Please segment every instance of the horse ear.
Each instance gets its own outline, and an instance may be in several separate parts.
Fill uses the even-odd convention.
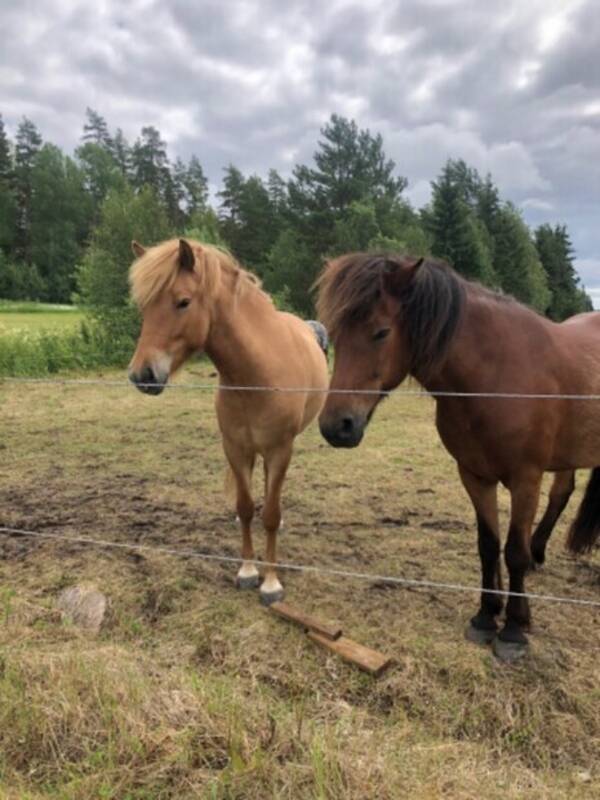
[[[193,250],[188,241],[184,239],[179,239],[179,252],[178,261],[180,269],[191,272],[194,270],[195,258]]]
[[[146,252],[146,249],[139,243],[136,240],[132,240],[131,245],[132,250],[134,254],[137,258],[141,258]]]
[[[399,295],[413,280],[425,260],[422,256],[412,264],[408,265],[405,263],[395,259],[387,259],[382,274],[382,283],[384,291],[393,296]]]

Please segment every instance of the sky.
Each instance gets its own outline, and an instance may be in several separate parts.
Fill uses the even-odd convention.
[[[245,172],[265,175],[271,166],[289,175],[295,164],[310,162],[322,126],[333,112],[354,118],[359,125],[383,134],[385,150],[409,182],[407,196],[418,208],[430,198],[430,184],[448,157],[464,159],[483,173],[491,172],[503,195],[521,207],[529,224],[566,222],[576,251],[576,268],[600,309],[600,220],[597,213],[600,188],[600,21],[596,0],[367,0],[358,3],[345,0],[109,0],[0,1],[0,110],[11,135],[24,114],[34,120],[45,138],[70,152],[77,146],[87,105],[104,115],[112,131],[120,126],[132,141],[144,124],[158,126],[172,157],[198,155],[215,191],[225,165],[233,163]]]

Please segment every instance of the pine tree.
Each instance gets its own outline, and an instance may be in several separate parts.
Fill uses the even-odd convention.
[[[44,299],[54,302],[69,302],[75,286],[75,269],[80,257],[83,243],[88,238],[92,201],[86,191],[83,171],[54,145],[45,144],[36,156],[31,175],[32,193],[30,212],[30,243],[31,261],[37,269],[45,285],[46,294]]]
[[[166,152],[166,143],[161,139],[159,131],[152,126],[145,126],[141,132],[141,137],[137,139],[133,147],[131,160],[132,170],[132,183],[137,190],[146,186],[150,187],[159,198],[164,195],[165,177],[168,172],[168,160]]]
[[[500,211],[500,199],[498,189],[493,182],[492,177],[488,172],[484,181],[479,183],[475,191],[475,210],[478,217],[486,227],[491,237],[494,237],[498,215]]]
[[[230,163],[225,170],[225,174],[223,180],[223,188],[219,191],[217,195],[220,199],[220,216],[224,221],[228,221],[235,225],[240,221],[241,198],[245,180],[243,175],[239,169]]]
[[[76,151],[76,155],[84,175],[86,188],[93,201],[94,218],[97,218],[98,210],[109,191],[123,185],[125,179],[113,155],[104,147],[95,142],[89,141],[80,146]]]
[[[268,253],[275,241],[279,231],[276,214],[267,189],[261,179],[256,174],[246,179],[236,166],[231,165],[226,169],[222,190],[217,194],[221,199],[221,204],[219,209],[221,234],[236,257],[246,265],[262,275],[266,268]]]
[[[82,138],[83,142],[91,142],[102,147],[109,152],[112,152],[113,142],[110,136],[107,124],[104,118],[90,107],[86,107],[86,121],[84,125]]]
[[[112,153],[115,161],[123,176],[128,177],[130,173],[131,165],[131,149],[120,127],[118,128],[112,142]]]
[[[182,181],[186,194],[187,211],[191,215],[197,212],[206,210],[208,198],[208,181],[205,175],[202,167],[197,157],[193,154],[186,168],[182,174]]]
[[[78,290],[81,302],[102,319],[110,330],[119,326],[119,318],[125,319],[129,301],[128,270],[133,258],[131,251],[131,240],[136,239],[148,246],[168,238],[172,233],[164,209],[153,191],[148,186],[136,194],[128,185],[109,193],[102,204],[99,223],[93,232],[89,246],[77,275]],[[133,317],[128,317],[128,325]]]
[[[406,179],[394,176],[395,163],[386,157],[383,150],[383,141],[380,134],[373,136],[368,129],[360,130],[355,122],[334,114],[321,131],[323,137],[314,156],[316,168],[309,170],[308,176],[314,187],[315,198],[326,203],[337,212],[341,212],[353,202],[380,197],[398,198],[406,186]]]
[[[42,138],[33,122],[24,117],[17,129],[15,156],[15,166],[13,182],[16,202],[15,253],[17,259],[30,263],[31,259],[30,235],[32,188],[32,173],[36,155],[39,151],[42,143]]]
[[[12,251],[15,234],[16,212],[16,201],[13,182],[14,168],[10,145],[5,129],[3,120],[0,114],[0,250],[7,254]]]
[[[281,217],[285,212],[288,200],[286,184],[276,169],[269,169],[267,185],[270,202],[276,214]]]
[[[13,171],[13,165],[9,141],[6,133],[3,119],[0,113],[0,181],[7,183],[11,179]]]
[[[312,280],[316,275],[323,257],[336,251],[340,243],[342,221],[354,205],[373,207],[375,215],[375,222],[380,231],[390,228],[387,223],[406,186],[406,179],[396,175],[394,162],[386,157],[381,136],[372,134],[368,129],[360,130],[355,122],[334,114],[320,132],[322,137],[314,154],[314,167],[299,165],[294,169],[293,178],[288,184],[285,210],[286,224],[292,226],[301,238],[304,246],[312,252]]]

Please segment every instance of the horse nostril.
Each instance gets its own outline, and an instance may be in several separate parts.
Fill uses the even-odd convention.
[[[347,434],[352,433],[354,428],[354,421],[352,417],[345,416],[347,417],[342,418],[341,425],[341,432]]]
[[[151,384],[156,383],[155,375],[154,374],[152,368],[147,366],[142,371],[140,375],[140,383],[145,384]]]

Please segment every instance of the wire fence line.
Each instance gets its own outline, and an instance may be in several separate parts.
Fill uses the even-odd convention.
[[[271,563],[255,559],[251,560],[226,555],[203,553],[199,551],[126,542],[115,542],[79,536],[68,536],[47,532],[0,526],[0,532],[10,536],[19,536],[57,541],[67,544],[80,544],[105,548],[148,552],[157,554],[215,562],[235,564],[249,563],[264,567],[273,567],[284,570],[322,575],[425,590],[436,589],[446,591],[521,597],[533,600],[596,608],[600,608],[600,601],[528,592],[520,593],[452,583],[377,574],[286,562]],[[439,397],[517,399],[535,399],[593,401],[600,401],[600,394],[557,394],[539,393],[427,391],[423,389],[390,391],[362,389],[324,389],[312,387],[286,387],[259,385],[223,385],[215,383],[168,383],[162,388],[207,391],[302,393],[380,396],[397,398],[408,397],[434,398]],[[80,386],[96,386],[133,389],[132,382],[94,379],[0,377],[0,384]],[[143,388],[156,388],[162,384],[145,383],[136,385]]]
[[[110,541],[81,536],[68,536],[47,532],[0,526],[0,532],[10,536],[19,536],[59,541],[66,544],[81,544],[98,547],[147,552],[155,554],[197,559],[212,562],[235,564],[253,564],[259,567],[270,567],[290,571],[317,574],[332,577],[368,581],[372,583],[394,585],[423,590],[437,590],[468,593],[481,593],[526,598],[532,600],[595,608],[600,608],[600,601],[584,598],[576,598],[529,592],[520,593],[507,590],[491,589],[447,582],[424,580],[339,569],[334,567],[324,567],[286,562],[276,563],[219,554],[205,553],[195,550],[148,545],[138,543]]]
[[[483,398],[498,399],[595,401],[600,401],[600,394],[552,393],[486,392],[471,392],[417,389],[378,390],[372,389],[347,389],[259,385],[227,385],[215,383],[168,383],[164,384],[150,383],[133,384],[129,381],[119,381],[95,379],[39,378],[0,377],[0,385],[5,384],[77,386],[100,386],[112,388],[161,388],[170,390],[254,392],[349,395],[388,397],[396,398],[409,397],[438,398]]]

